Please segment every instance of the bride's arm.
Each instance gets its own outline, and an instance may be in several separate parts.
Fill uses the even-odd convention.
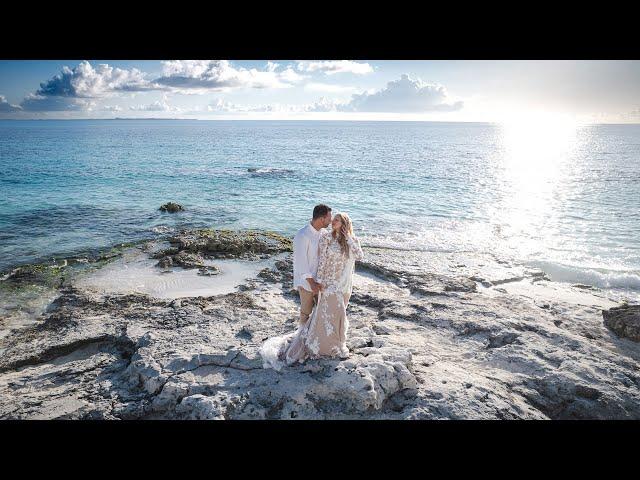
[[[346,238],[351,252],[354,256],[354,260],[362,261],[364,258],[364,254],[361,248],[360,243],[357,237],[348,235]]]
[[[328,275],[328,271],[327,250],[329,243],[329,239],[328,235],[322,235],[320,238],[318,248],[318,260],[317,281],[320,285],[321,289],[325,287],[327,283]]]

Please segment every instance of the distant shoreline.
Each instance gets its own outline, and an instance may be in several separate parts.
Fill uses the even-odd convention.
[[[161,121],[188,121],[211,122],[289,122],[294,123],[298,122],[353,123],[408,123],[415,124],[419,123],[430,124],[466,124],[489,125],[500,125],[502,122],[494,121],[451,121],[429,120],[402,120],[384,119],[378,120],[374,119],[364,120],[342,119],[315,119],[311,118],[297,119],[247,118],[222,119],[212,118],[208,119],[196,118],[163,118],[151,117],[147,118],[123,117],[116,117],[114,118],[35,118],[31,119],[21,118],[0,118],[0,121],[13,121],[17,122],[34,121],[42,122],[57,121],[144,121],[148,120]],[[640,123],[584,123],[579,126],[640,126]]]

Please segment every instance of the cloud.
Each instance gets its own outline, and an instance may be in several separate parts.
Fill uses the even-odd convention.
[[[271,62],[267,63],[267,70],[250,69],[233,67],[229,61],[225,60],[176,60],[172,61],[163,61],[163,75],[155,80],[156,83],[180,90],[196,89],[206,91],[221,91],[236,88],[282,88],[289,87],[305,78],[289,67],[283,71],[278,72],[279,65]]]
[[[25,111],[45,111],[92,110],[96,105],[92,99],[127,93],[153,90],[160,87],[145,80],[144,73],[137,69],[129,70],[111,67],[107,64],[99,64],[94,68],[88,61],[83,61],[72,69],[64,65],[61,73],[40,84],[40,89],[24,98],[20,105]]]
[[[99,64],[94,68],[88,61],[84,61],[71,70],[68,66],[63,67],[62,72],[49,80],[40,84],[40,88],[35,92],[35,96],[45,97],[95,98],[104,96],[116,92],[131,92],[152,90],[159,88],[145,80],[143,72],[137,69],[128,70],[112,67],[107,64]]]
[[[221,99],[217,99],[207,106],[207,111],[210,112],[237,113],[262,112],[289,111],[293,111],[293,106],[277,104],[257,105],[247,105],[235,104]]]
[[[317,102],[304,106],[304,111],[309,112],[334,112],[339,110],[342,106],[342,104],[333,101],[322,96]]]
[[[304,85],[304,90],[309,91],[317,92],[338,93],[354,93],[357,89],[356,87],[323,83],[319,82],[309,82]]]
[[[76,111],[91,107],[92,103],[84,99],[55,96],[45,96],[34,94],[30,94],[20,104],[21,108],[26,111]]]
[[[16,105],[10,104],[3,95],[0,95],[0,112],[15,112],[23,110],[20,106]]]
[[[340,73],[367,74],[374,71],[370,64],[357,62],[349,60],[333,60],[329,61],[299,61],[297,64],[297,70],[310,73],[317,72],[323,72],[328,75]]]
[[[435,84],[427,84],[419,79],[413,80],[404,73],[399,80],[388,82],[385,88],[375,92],[352,95],[352,100],[341,108],[341,111],[414,113],[436,111],[453,111],[461,109],[463,105],[463,101],[449,102],[447,91],[444,86]]]
[[[226,101],[220,99],[216,99],[213,103],[209,104],[206,108],[208,112],[231,112],[236,111],[236,105]]]
[[[231,103],[221,99],[217,99],[206,107],[207,112],[228,113],[290,113],[295,114],[309,112],[336,112],[342,105],[322,96],[318,101],[310,104],[303,104],[299,105],[293,104],[277,104],[255,105],[244,105]]]
[[[146,105],[130,106],[129,109],[134,111],[165,112],[177,112],[182,110],[177,107],[168,104],[166,94],[162,99]]]

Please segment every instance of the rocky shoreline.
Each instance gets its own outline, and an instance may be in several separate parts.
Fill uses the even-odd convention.
[[[194,269],[216,281],[219,272],[215,262],[226,258],[250,262],[277,257],[272,268],[265,268],[230,294],[162,299],[134,292],[123,294],[100,293],[79,287],[76,279],[118,258],[124,248],[94,261],[67,262],[54,266],[25,266],[6,274],[0,283],[0,288],[18,292],[30,288],[47,288],[53,299],[36,323],[13,329],[0,339],[0,419],[602,419],[640,419],[640,344],[632,338],[637,332],[637,307],[610,310],[597,303],[577,305],[523,296],[503,289],[512,279],[492,279],[469,274],[451,275],[430,272],[420,254],[365,247],[366,262],[358,263],[353,295],[348,309],[350,358],[316,360],[278,372],[264,368],[257,349],[266,338],[293,330],[299,307],[292,287],[291,239],[267,232],[204,229],[179,232],[165,242],[151,241],[125,247],[135,254],[155,261],[157,270],[169,276],[174,269]],[[531,273],[530,282],[547,283],[538,273]]]

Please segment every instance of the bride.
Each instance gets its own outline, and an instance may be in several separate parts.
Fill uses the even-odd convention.
[[[310,358],[317,358],[324,356],[347,358],[349,353],[346,343],[347,324],[346,309],[352,290],[352,277],[356,260],[363,260],[363,254],[359,241],[353,234],[352,222],[346,213],[338,213],[333,217],[331,231],[323,229],[319,241],[317,282],[321,285],[317,303],[310,319],[298,327],[297,331],[283,336],[270,338],[262,346],[260,352],[263,359],[263,367],[279,370],[285,365],[291,365],[297,362],[301,363]]]

